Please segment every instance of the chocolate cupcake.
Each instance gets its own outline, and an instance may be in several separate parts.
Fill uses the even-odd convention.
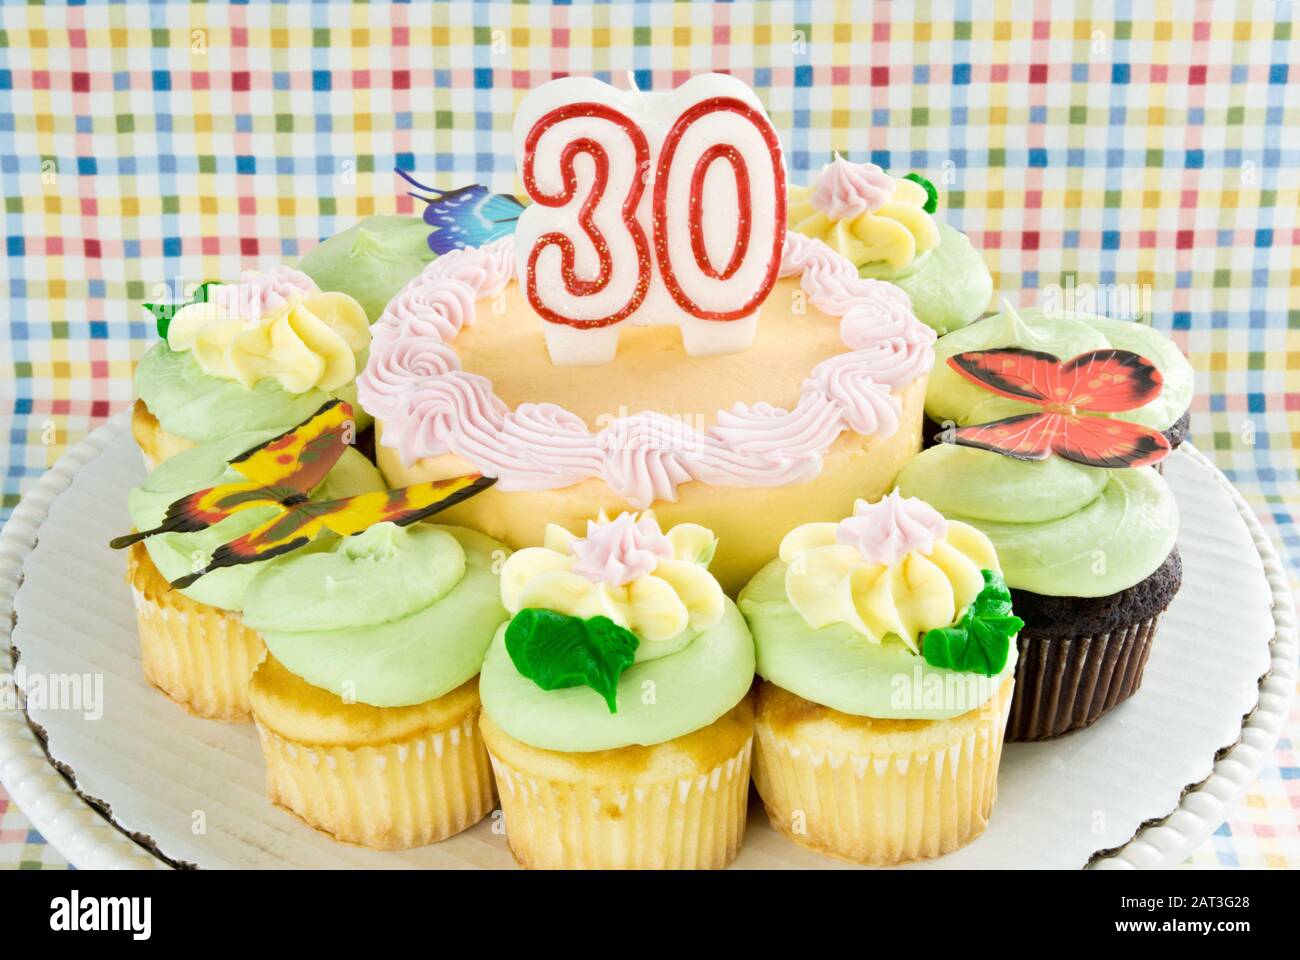
[[[1007,740],[1045,740],[1085,727],[1137,692],[1160,619],[1181,585],[1181,563],[1175,545],[1179,517],[1171,490],[1154,468],[1102,469],[1053,457],[1037,461],[1017,460],[992,451],[943,443],[924,451],[904,468],[897,483],[901,494],[926,500],[950,520],[965,522],[981,530],[994,543],[1017,615],[1026,622],[1018,637],[1019,658]]]

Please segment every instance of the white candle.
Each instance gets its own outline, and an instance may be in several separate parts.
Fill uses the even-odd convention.
[[[745,84],[731,76],[707,73],[661,95],[620,90],[588,78],[564,78],[539,86],[523,101],[513,124],[516,159],[532,204],[521,214],[516,232],[516,259],[529,301],[541,317],[550,358],[559,365],[594,364],[613,359],[622,324],[672,323],[680,326],[685,352],[695,355],[734,352],[752,344],[758,310],[775,281],[785,232],[785,174],[780,144],[759,100]]]

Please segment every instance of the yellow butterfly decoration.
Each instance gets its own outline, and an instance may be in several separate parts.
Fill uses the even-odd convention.
[[[275,506],[278,514],[249,532],[217,548],[206,567],[171,582],[171,587],[184,588],[214,569],[269,559],[303,547],[326,529],[342,537],[360,533],[377,523],[390,522],[405,527],[477,494],[495,483],[495,478],[472,474],[329,501],[311,501],[308,493],[324,480],[348,445],[347,435],[354,429],[352,408],[348,403],[333,398],[303,423],[228,461],[247,481],[224,484],[196,491],[172,503],[158,527],[114,539],[109,545],[117,550],[154,535],[168,532],[187,533],[201,531],[248,508]]]

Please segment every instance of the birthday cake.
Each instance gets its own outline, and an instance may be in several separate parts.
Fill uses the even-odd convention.
[[[784,531],[800,524],[842,516],[858,498],[878,499],[919,446],[924,392],[936,333],[918,320],[900,286],[861,276],[856,265],[821,240],[787,228],[784,170],[779,145],[753,92],[729,77],[697,77],[662,99],[618,92],[596,81],[569,79],[540,87],[522,105],[516,123],[517,155],[533,203],[520,213],[514,236],[440,255],[393,299],[375,324],[368,364],[358,380],[359,403],[377,420],[378,463],[389,483],[399,485],[478,471],[498,480],[491,491],[452,510],[448,516],[517,548],[541,544],[547,522],[574,530],[599,513],[652,507],[666,523],[697,522],[713,529],[721,541],[712,571],[732,593],[773,555]],[[639,156],[620,125],[593,111],[570,117],[564,111],[576,97],[659,125],[659,166],[675,142],[674,162],[625,223],[597,207],[590,223],[556,204],[619,194]],[[716,120],[730,154],[701,145],[699,129]],[[914,181],[894,181],[881,173],[870,187],[877,222],[890,212],[875,202],[880,180],[926,194]],[[918,203],[909,220],[927,244],[929,216]],[[900,227],[876,244],[882,250],[903,231],[915,255],[917,242]],[[718,99],[733,105],[712,114],[698,111]],[[577,247],[563,230],[590,231]],[[821,180],[842,177],[841,160]],[[848,188],[835,185],[841,206]],[[598,280],[577,277],[589,267]]]
[[[1185,435],[1193,373],[1177,349],[1155,330],[1101,318],[1005,313],[985,319],[992,278],[968,238],[935,219],[939,193],[928,180],[834,157],[809,186],[788,185],[779,141],[757,97],[734,77],[706,74],[659,95],[568,77],[532,90],[515,116],[515,152],[526,201],[479,186],[423,191],[424,217],[374,216],[323,242],[299,263],[203,286],[154,309],[162,341],[139,364],[133,431],[152,473],[129,497],[134,532],[124,534],[146,677],[194,715],[256,724],[271,801],[338,840],[389,850],[443,841],[502,808],[516,859],[534,867],[725,867],[743,844],[751,773],[773,827],[797,843],[857,862],[887,864],[944,854],[976,839],[992,816],[1002,741],[1060,736],[1090,724],[1137,692],[1158,625],[1181,583],[1176,503],[1158,467]]]

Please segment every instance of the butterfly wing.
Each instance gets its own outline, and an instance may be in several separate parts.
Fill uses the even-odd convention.
[[[452,190],[442,191],[426,188],[433,196],[410,194],[427,203],[423,218],[433,229],[428,241],[431,249],[440,255],[465,247],[479,247],[513,232],[523,206],[517,198],[508,194],[491,194],[485,185],[476,184]]]
[[[1063,419],[1060,415],[1045,413],[1028,413],[1014,416],[988,423],[957,428],[951,435],[953,443],[999,453],[1019,460],[1045,460],[1054,450],[1054,438],[1061,426],[1056,422]]]
[[[948,364],[964,378],[1001,396],[1036,404],[1044,404],[1057,401],[1060,384],[1060,363],[1057,357],[1047,353],[1019,348],[1001,348],[960,353],[948,358]]]
[[[322,530],[321,520],[308,507],[320,505],[309,502],[283,509],[280,513],[237,538],[219,546],[205,567],[170,582],[171,586],[178,589],[188,587],[204,575],[216,569],[265,560],[290,552],[308,544]]]
[[[265,487],[258,482],[225,484],[193,492],[170,504],[161,523],[156,527],[110,540],[110,548],[120,549],[155,535],[168,532],[189,533],[201,531],[242,510],[257,506],[278,505],[285,491]]]
[[[356,431],[352,408],[347,402],[332,398],[321,406],[316,413],[300,424],[231,460],[230,465],[251,481],[269,487],[281,488],[304,495],[320,484],[339,459],[352,438],[349,433]]]
[[[1155,399],[1162,392],[1163,375],[1148,359],[1130,351],[1115,349],[1102,349],[1078,355],[1061,365],[1061,385],[1066,391],[1064,402],[1090,412],[1116,412],[1136,409]]]
[[[321,520],[324,526],[340,536],[347,536],[359,533],[379,522],[390,522],[403,526],[422,520],[478,493],[495,483],[495,479],[474,474],[418,484],[399,489],[366,493],[346,499],[318,505],[322,509]]]
[[[1161,433],[1145,426],[1107,417],[1086,416],[1082,417],[1060,417],[1063,426],[1052,438],[1052,451],[1067,460],[1089,466],[1109,468],[1126,468],[1148,466],[1163,460],[1172,451],[1168,439]]]
[[[335,398],[327,402],[312,416],[297,426],[231,460],[229,464],[249,481],[218,485],[193,492],[170,504],[159,527],[113,539],[109,546],[119,549],[154,535],[167,532],[188,533],[204,530],[241,510],[256,506],[272,505],[281,507],[303,498],[322,481],[338,460],[347,444],[347,431],[353,428],[351,406]]]
[[[359,533],[378,523],[387,521],[403,526],[419,521],[491,486],[496,481],[476,474],[414,485],[394,490],[375,491],[337,500],[299,503],[240,537],[218,547],[206,567],[171,583],[172,587],[183,588],[215,569],[270,559],[303,547],[326,529],[344,537]]]

